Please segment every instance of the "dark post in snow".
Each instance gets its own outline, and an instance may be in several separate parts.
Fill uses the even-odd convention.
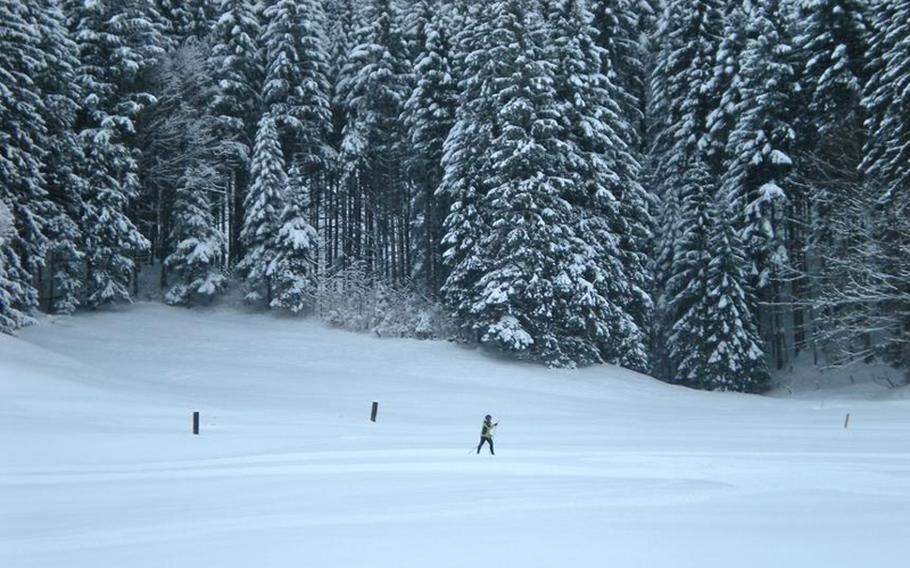
[[[199,434],[199,412],[194,410],[193,415],[193,432],[194,436]]]
[[[376,422],[377,415],[378,413],[378,402],[373,401],[375,402],[372,403],[371,415],[370,419],[372,422]]]
[[[850,420],[850,415],[851,414],[847,413],[845,418],[844,427],[846,429],[848,428],[849,418]]]

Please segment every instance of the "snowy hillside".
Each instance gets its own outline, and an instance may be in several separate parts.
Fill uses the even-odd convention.
[[[182,310],[149,303],[116,311],[56,320],[25,330],[20,339],[0,335],[0,567],[392,567],[659,567],[905,567],[910,526],[910,401],[793,400],[690,391],[609,366],[570,372],[500,361],[450,344],[381,339],[332,330],[314,322],[232,312]],[[470,454],[486,412],[500,420],[495,456]],[[201,436],[191,435],[191,411],[202,412]],[[378,423],[367,420],[373,400],[380,402]]]

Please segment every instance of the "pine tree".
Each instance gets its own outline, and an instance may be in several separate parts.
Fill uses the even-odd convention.
[[[207,37],[215,20],[215,0],[154,0],[159,14],[167,26],[167,34],[178,47],[189,38],[202,39]]]
[[[315,168],[324,167],[327,157],[326,140],[331,124],[326,43],[323,30],[325,23],[321,3],[315,0],[279,0],[264,10],[261,42],[265,56],[265,73],[262,96],[267,111],[281,125],[288,126],[293,133],[293,144],[286,148],[289,154],[299,155],[309,172]]]
[[[672,327],[667,338],[667,349],[673,365],[671,380],[696,388],[758,392],[767,387],[767,373],[763,350],[748,303],[748,286],[741,243],[731,223],[729,207],[722,193],[717,196],[708,165],[697,158],[689,168],[680,189],[682,216],[689,221],[680,227],[669,285],[673,293],[669,306],[673,314]]]
[[[307,211],[310,205],[310,200],[302,164],[296,163],[291,168],[288,194],[280,220],[280,225],[273,245],[275,255],[268,269],[268,275],[272,282],[273,298],[270,304],[272,308],[288,310],[294,313],[311,311],[315,307],[316,289],[316,260],[319,237],[316,231],[307,220]]]
[[[410,156],[407,163],[414,186],[412,208],[415,213],[414,229],[415,257],[413,273],[415,278],[424,282],[431,294],[437,292],[444,278],[440,245],[442,237],[442,223],[448,211],[448,202],[435,193],[443,177],[442,163],[443,145],[454,123],[458,100],[458,88],[453,77],[451,64],[452,46],[447,27],[449,23],[443,11],[430,15],[431,7],[430,2],[422,1],[417,9],[424,13],[424,20],[418,37],[423,41],[414,63],[415,86],[404,107],[402,120],[408,132],[410,147]]]
[[[76,75],[83,95],[81,116],[78,123],[87,158],[82,175],[86,182],[83,212],[80,222],[87,265],[86,304],[93,307],[112,301],[129,299],[129,281],[135,266],[132,256],[149,247],[149,243],[127,215],[128,202],[138,194],[137,162],[131,148],[136,131],[135,118],[142,109],[154,102],[154,97],[142,90],[139,80],[143,71],[152,65],[164,50],[160,16],[151,3],[139,0],[119,1],[100,0],[96,2],[67,2],[69,26],[77,39],[81,64]]]
[[[659,237],[655,241],[650,269],[653,281],[651,289],[654,296],[654,316],[650,331],[651,351],[656,355],[652,360],[651,374],[662,379],[669,379],[672,375],[672,364],[667,354],[666,345],[666,337],[674,325],[674,314],[671,308],[672,295],[668,287],[673,268],[676,264],[676,253],[681,231],[684,227],[680,222],[682,212],[677,191],[670,191],[661,204],[660,215],[655,224],[657,228],[656,232]]]
[[[27,321],[26,315],[38,306],[38,292],[31,279],[43,265],[48,245],[46,233],[50,204],[44,186],[42,162],[46,152],[47,126],[44,120],[47,114],[41,90],[35,78],[46,71],[46,55],[41,48],[42,39],[25,6],[13,0],[2,0],[0,5],[0,73],[2,88],[0,100],[0,173],[0,202],[4,202],[12,212],[14,230],[6,237],[4,273],[0,282],[0,310],[5,313],[0,324],[5,332],[11,332]]]
[[[288,182],[276,121],[269,115],[264,115],[260,121],[257,133],[251,168],[251,185],[245,200],[243,225],[240,236],[246,250],[239,266],[245,277],[248,292],[246,296],[249,301],[264,299],[270,305],[274,296],[269,270],[277,254],[275,243],[280,229],[279,216],[285,207]]]
[[[789,188],[794,182],[792,178],[796,115],[795,74],[792,62],[792,50],[786,38],[786,26],[778,0],[757,0],[745,32],[747,39],[741,58],[741,68],[732,87],[740,92],[740,102],[734,106],[735,126],[728,142],[723,189],[733,204],[736,225],[747,248],[753,287],[758,291],[767,290],[775,278],[779,278],[788,262],[784,236],[785,205]]]
[[[759,393],[768,390],[770,383],[763,343],[759,335],[752,311],[748,301],[746,264],[739,238],[730,221],[731,217],[729,207],[724,206],[725,200],[721,198],[716,200],[711,212],[712,230],[707,245],[710,260],[706,272],[706,294],[702,299],[705,305],[703,309],[693,308],[693,312],[707,313],[704,330],[704,352],[706,356],[703,372],[685,369],[689,376],[702,376],[706,383],[702,387],[713,390]]]
[[[806,132],[808,154],[802,161],[807,164],[803,169],[810,189],[812,242],[816,255],[824,256],[838,246],[836,236],[831,233],[832,219],[837,213],[838,203],[851,199],[851,193],[859,191],[860,181],[856,173],[862,157],[864,117],[861,106],[862,90],[866,81],[865,54],[868,41],[868,28],[866,20],[866,4],[858,0],[805,0],[799,14],[802,32],[794,40],[804,65],[801,74],[801,86],[806,102],[805,120],[800,124],[800,129]]]
[[[702,343],[704,339],[704,324],[708,317],[704,310],[704,300],[707,296],[707,270],[709,262],[708,241],[711,229],[710,204],[715,188],[709,169],[704,161],[696,158],[686,172],[679,190],[678,216],[675,220],[674,231],[676,235],[667,280],[667,327],[666,348],[671,364],[669,377],[672,381],[697,388],[708,378],[701,375],[706,358]]]
[[[564,197],[575,209],[576,233],[591,253],[586,260],[585,272],[591,278],[585,294],[598,296],[600,305],[586,317],[591,321],[598,321],[607,331],[606,336],[597,338],[603,360],[618,363],[640,370],[647,369],[644,326],[652,303],[645,289],[646,275],[638,239],[650,236],[637,234],[632,228],[642,219],[649,219],[642,197],[644,191],[638,183],[638,164],[626,142],[635,138],[627,132],[633,128],[622,116],[622,109],[613,95],[617,90],[602,72],[606,51],[594,42],[596,31],[590,24],[592,16],[579,0],[560,0],[552,6],[548,15],[550,26],[548,48],[555,73],[556,98],[561,122],[566,134],[562,138],[569,142],[567,167],[572,178]]]
[[[611,95],[620,107],[622,115],[630,125],[623,134],[629,137],[626,142],[630,149],[636,152],[641,149],[645,90],[647,79],[645,46],[641,36],[653,14],[646,0],[590,0],[588,4],[593,17],[592,25],[596,31],[594,39],[604,50],[602,57],[602,72],[609,80],[613,87]]]
[[[256,129],[258,105],[262,72],[257,39],[260,33],[259,19],[252,5],[245,0],[221,0],[219,16],[212,32],[213,43],[212,54],[215,78],[218,91],[213,101],[213,111],[220,117],[226,138],[237,140],[247,152],[237,157],[240,161],[248,160]]]
[[[394,160],[401,150],[399,137],[402,131],[399,123],[402,105],[410,92],[408,82],[410,70],[405,46],[390,0],[372,0],[366,7],[363,25],[355,32],[355,41],[343,70],[338,89],[346,93],[345,105],[349,116],[345,131],[342,149],[349,162],[370,162],[373,153],[391,153],[387,160]]]
[[[721,94],[711,89],[716,57],[723,30],[721,3],[717,0],[671,0],[665,7],[657,32],[658,51],[651,77],[649,109],[654,137],[651,153],[652,169],[650,176],[655,182],[655,192],[665,208],[661,213],[660,233],[657,238],[653,285],[657,305],[669,311],[658,314],[654,343],[657,348],[663,345],[674,324],[678,311],[672,307],[679,292],[672,281],[679,270],[673,267],[678,262],[676,241],[680,236],[680,227],[691,227],[697,222],[682,196],[674,195],[685,185],[684,180],[690,173],[689,162],[702,159],[706,149],[712,147],[707,117],[718,107]],[[657,360],[654,369],[672,373],[672,363],[666,360]]]
[[[392,280],[406,278],[410,269],[406,249],[400,245],[409,242],[406,180],[404,174],[404,144],[406,133],[401,121],[403,105],[411,90],[411,71],[406,49],[393,4],[390,0],[372,0],[365,5],[362,26],[354,33],[354,42],[338,81],[337,91],[344,94],[344,113],[346,122],[343,128],[340,157],[343,181],[355,202],[356,215],[361,217],[349,251],[351,256],[365,258],[368,271]]]
[[[559,149],[554,140],[559,131],[552,77],[548,76],[540,36],[535,37],[534,27],[539,25],[528,12],[526,3],[513,0],[497,3],[491,7],[494,38],[490,46],[490,57],[506,73],[493,71],[490,77],[491,96],[500,107],[497,131],[491,139],[490,152],[492,178],[489,190],[483,197],[480,205],[491,220],[490,229],[479,241],[474,256],[487,265],[483,276],[467,290],[466,297],[456,304],[471,327],[480,334],[481,341],[502,349],[526,354],[552,365],[562,366],[598,361],[597,348],[573,336],[562,336],[560,327],[574,324],[580,328],[583,321],[567,321],[566,305],[575,293],[574,286],[584,269],[571,262],[571,222],[568,203],[561,199],[565,180],[558,177],[559,169],[551,152]]]
[[[444,298],[466,329],[474,333],[482,343],[560,367],[599,362],[608,327],[596,317],[606,306],[592,283],[598,275],[591,272],[583,242],[576,237],[571,205],[563,196],[568,193],[570,148],[560,140],[561,128],[552,71],[543,48],[546,39],[543,24],[522,0],[508,0],[494,3],[480,18],[477,49],[465,57],[471,79],[466,82],[466,102],[459,110],[457,122],[446,143],[446,172],[440,191],[449,194],[454,204],[446,223],[447,261],[452,270],[443,288]]]
[[[868,187],[860,169],[865,141],[863,125],[865,118],[861,103],[863,86],[868,78],[865,57],[868,45],[867,3],[857,0],[806,0],[797,14],[801,22],[800,33],[794,40],[801,65],[800,86],[804,101],[798,125],[804,139],[797,156],[799,183],[805,188],[796,200],[805,212],[801,224],[806,227],[805,260],[801,267],[808,284],[803,294],[813,305],[811,327],[813,341],[833,359],[839,359],[844,352],[844,344],[839,339],[831,340],[846,319],[854,317],[858,304],[833,306],[824,302],[825,291],[842,289],[851,285],[848,272],[838,267],[841,259],[849,256],[853,234],[863,231],[864,214],[858,214],[853,204],[869,202]]]
[[[211,100],[212,111],[218,118],[223,139],[234,142],[234,151],[226,157],[233,171],[230,180],[233,197],[232,209],[235,213],[230,228],[229,244],[232,261],[237,261],[240,248],[240,235],[243,201],[249,182],[249,167],[258,121],[261,111],[261,87],[263,72],[262,56],[258,41],[260,33],[259,5],[242,0],[220,0],[214,27],[211,34],[212,48],[212,64],[217,92]]]
[[[441,243],[444,264],[448,272],[442,290],[443,296],[448,296],[447,303],[452,306],[454,296],[462,296],[468,288],[483,275],[484,265],[474,253],[476,244],[489,227],[488,216],[480,210],[479,201],[487,191],[492,174],[489,150],[496,121],[497,104],[486,90],[497,79],[493,76],[494,62],[489,53],[493,30],[488,10],[481,10],[480,3],[462,2],[457,5],[456,20],[461,23],[459,32],[454,39],[455,46],[453,64],[459,86],[460,100],[452,128],[444,143],[442,160],[443,178],[436,194],[450,203],[449,212],[444,221],[444,235]]]
[[[663,188],[674,186],[687,169],[686,163],[696,155],[696,150],[711,147],[707,118],[718,106],[721,93],[711,88],[716,58],[723,31],[723,19],[720,0],[671,0],[666,6],[658,33],[660,46],[651,81],[654,119],[658,121],[654,150],[658,162],[658,177]]]
[[[708,157],[714,172],[719,173],[724,171],[724,165],[727,158],[726,150],[730,134],[734,128],[738,117],[737,108],[742,98],[742,82],[739,78],[741,63],[747,40],[747,27],[753,14],[751,12],[752,0],[745,1],[737,0],[726,3],[723,37],[719,44],[711,80],[706,88],[712,92],[721,94],[716,108],[711,111],[707,119],[707,128],[710,136],[706,137],[702,149]]]
[[[78,294],[82,285],[84,255],[79,246],[82,236],[77,223],[80,214],[85,183],[78,172],[84,158],[75,127],[80,91],[75,79],[79,63],[77,46],[69,36],[63,14],[54,1],[40,0],[30,12],[31,21],[40,38],[39,46],[45,63],[34,78],[43,98],[44,118],[47,134],[43,144],[45,152],[42,162],[42,174],[49,201],[45,228],[48,244],[46,265],[49,274],[48,311],[67,314],[73,312],[79,303]]]
[[[845,259],[854,274],[858,266],[861,272],[853,278],[866,286],[839,291],[836,296],[853,305],[862,305],[859,330],[885,330],[875,351],[895,367],[903,367],[906,374],[910,357],[910,279],[907,274],[910,263],[910,224],[907,219],[910,208],[910,106],[907,95],[910,91],[910,5],[907,0],[876,1],[871,15],[870,62],[870,78],[864,90],[863,106],[867,114],[866,127],[868,135],[861,166],[870,186],[870,206],[862,212],[872,217],[870,235],[859,241],[857,254]]]
[[[5,202],[0,201],[0,246],[6,245],[8,240],[10,239],[15,231],[15,225],[11,209],[7,206]]]
[[[859,0],[804,0],[801,7],[800,16],[803,32],[795,39],[805,63],[802,77],[809,104],[809,109],[818,120],[818,132],[822,135],[839,126],[838,111],[855,115],[865,79],[864,55],[868,42],[868,24],[865,4]]]
[[[164,260],[175,282],[164,297],[168,303],[191,305],[199,300],[212,298],[227,283],[221,267],[224,251],[224,237],[215,227],[208,193],[213,190],[219,176],[216,170],[210,166],[194,166],[187,169],[176,192],[173,217],[173,228],[170,237],[175,244],[173,252]]]
[[[361,14],[355,7],[353,0],[338,0],[326,5],[327,33],[327,41],[329,57],[328,64],[328,76],[331,87],[332,131],[330,139],[334,150],[340,149],[343,129],[347,121],[347,110],[345,106],[346,93],[342,91],[339,87],[344,75],[343,70],[355,41],[353,32],[360,27],[359,17]]]
[[[887,196],[897,198],[910,192],[910,125],[906,89],[910,81],[910,36],[910,3],[906,0],[882,0],[875,4],[872,27],[876,32],[870,37],[870,51],[874,56],[871,62],[875,67],[863,93],[863,105],[869,115],[866,125],[869,135],[864,153],[863,168],[876,182],[884,188]]]
[[[22,303],[20,298],[28,296],[29,291],[24,289],[28,282],[21,279],[22,270],[19,261],[19,257],[15,253],[12,246],[8,246],[9,241],[15,237],[15,229],[13,215],[10,209],[2,199],[0,199],[0,333],[13,334],[20,328],[34,321],[21,309]]]
[[[608,95],[619,107],[618,119],[609,123],[609,128],[617,134],[624,144],[627,156],[617,157],[618,168],[626,170],[625,177],[634,183],[622,183],[622,189],[613,192],[618,201],[621,224],[614,227],[624,253],[625,275],[634,291],[626,303],[626,309],[632,316],[640,330],[652,327],[653,304],[649,281],[653,279],[650,268],[653,264],[653,241],[656,230],[656,223],[653,217],[654,199],[650,191],[645,189],[646,170],[643,166],[648,157],[646,153],[650,143],[647,130],[646,111],[648,69],[652,58],[648,42],[657,12],[653,0],[593,0],[588,3],[593,16],[592,24],[597,32],[593,40],[605,50],[601,56],[602,72],[609,81]]]

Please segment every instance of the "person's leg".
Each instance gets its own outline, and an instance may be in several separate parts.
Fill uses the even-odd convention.
[[[476,453],[479,454],[483,445],[484,441],[484,439],[482,436],[478,445]]]
[[[495,455],[493,441],[492,437],[488,439],[489,443],[490,451],[491,455]]]

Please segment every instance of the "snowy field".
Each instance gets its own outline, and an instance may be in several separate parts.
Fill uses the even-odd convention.
[[[316,322],[224,311],[189,311],[146,302],[119,311],[52,320],[23,332],[20,339],[0,336],[0,567],[373,567],[388,568],[497,567],[907,567],[910,563],[910,396],[906,390],[824,398],[773,398],[687,391],[609,366],[572,372],[520,365],[446,343],[388,340],[328,329]],[[486,412],[500,420],[495,456],[470,454]],[[192,410],[202,412],[202,436],[190,435]],[[380,401],[379,422],[367,420],[372,400]]]

